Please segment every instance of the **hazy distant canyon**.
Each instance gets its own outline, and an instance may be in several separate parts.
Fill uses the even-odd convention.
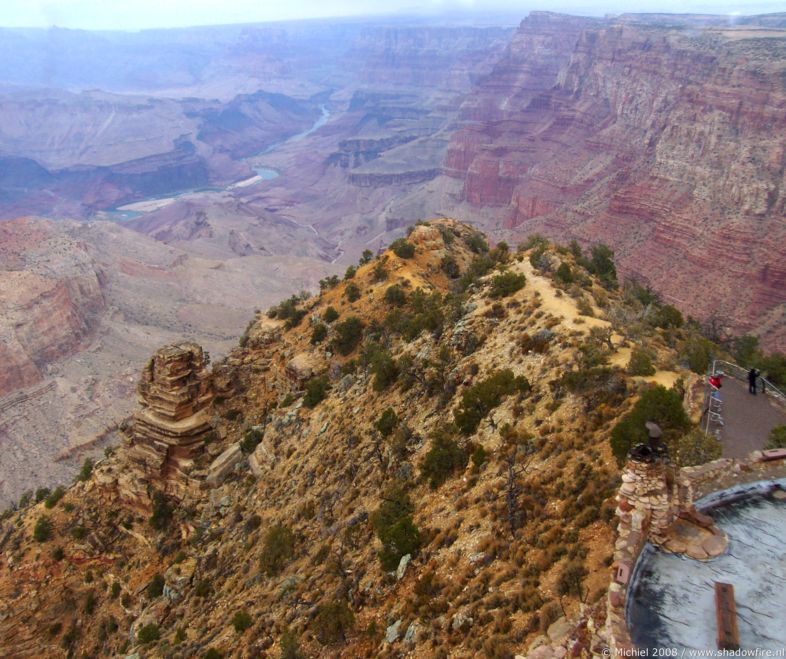
[[[0,68],[0,218],[0,353],[0,505],[16,498],[25,487],[67,478],[82,457],[77,448],[98,438],[133,407],[133,385],[143,360],[160,344],[188,335],[219,355],[235,341],[254,311],[302,289],[314,289],[325,274],[340,273],[366,249],[376,250],[420,218],[443,214],[480,224],[498,239],[518,240],[535,231],[588,244],[603,241],[615,248],[623,274],[643,279],[685,312],[701,318],[716,312],[738,331],[757,331],[771,347],[786,348],[786,139],[786,15],[740,19],[737,25],[709,17],[630,16],[608,21],[535,12],[517,28],[358,23],[296,23],[118,34],[0,29],[4,55]]]

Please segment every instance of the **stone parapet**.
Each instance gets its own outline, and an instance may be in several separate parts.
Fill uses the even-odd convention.
[[[657,462],[651,463],[629,460],[622,474],[622,483],[617,496],[617,537],[614,549],[611,578],[607,598],[607,617],[603,634],[613,657],[634,650],[626,620],[626,608],[629,585],[641,552],[649,541],[668,550],[675,545],[667,533],[674,523],[688,522],[709,529],[713,520],[695,511],[694,502],[711,493],[754,482],[786,477],[786,450],[755,451],[743,460],[722,459],[694,467],[685,467],[677,471],[671,486],[666,465]],[[712,543],[722,550],[721,539],[710,533]]]

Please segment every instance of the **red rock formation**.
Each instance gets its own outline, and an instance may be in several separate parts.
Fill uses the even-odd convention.
[[[52,223],[39,220],[22,219],[17,221],[0,223],[0,298],[3,302],[3,312],[0,318],[0,357],[3,367],[0,371],[0,396],[42,380],[42,369],[48,364],[75,352],[96,326],[98,313],[105,305],[102,287],[102,275],[83,245],[56,232]]]
[[[463,180],[463,200],[473,206],[494,208],[494,222],[517,237],[539,230],[563,239],[575,237],[586,243],[605,241],[615,249],[622,272],[645,280],[686,312],[701,318],[716,312],[729,319],[739,332],[756,328],[764,314],[778,318],[786,303],[786,267],[783,263],[786,152],[786,58],[783,54],[786,32],[760,39],[755,32],[716,28],[703,31],[639,25],[629,17],[619,24],[596,24],[584,19],[534,14],[522,24],[506,56],[461,110],[467,124],[454,136],[445,161],[445,174]],[[772,347],[786,348],[786,328],[774,321],[766,338]]]
[[[128,481],[123,493],[129,498],[142,497],[149,484],[181,498],[189,487],[196,486],[197,482],[191,475],[195,459],[203,452],[205,435],[210,431],[209,408],[213,398],[212,382],[208,373],[202,348],[192,343],[184,343],[159,349],[143,369],[138,388],[140,408],[134,416],[130,448],[128,452],[129,461],[136,469],[136,473],[127,475]]]

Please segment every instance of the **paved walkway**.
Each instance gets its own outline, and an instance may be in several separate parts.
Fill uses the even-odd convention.
[[[723,457],[741,458],[755,450],[760,450],[766,443],[770,431],[774,426],[786,425],[786,412],[768,396],[760,393],[755,396],[748,393],[747,383],[743,383],[730,377],[725,377],[721,391],[723,405],[723,418],[725,424],[721,431],[720,439],[723,445]]]

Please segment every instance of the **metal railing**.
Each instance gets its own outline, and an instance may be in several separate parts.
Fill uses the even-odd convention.
[[[714,359],[712,365],[711,375],[716,375],[719,371],[745,382],[748,382],[748,374],[749,370],[738,365],[724,360]],[[763,393],[771,396],[786,408],[786,395],[765,378],[759,376],[757,379],[757,389]]]

